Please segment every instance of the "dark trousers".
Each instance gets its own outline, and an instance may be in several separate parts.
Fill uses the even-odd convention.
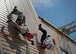
[[[41,44],[43,44],[43,42],[45,39],[47,35],[47,31],[45,30],[41,27],[38,29],[43,33],[41,37]]]

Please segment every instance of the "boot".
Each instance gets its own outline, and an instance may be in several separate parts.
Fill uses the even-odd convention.
[[[34,41],[31,41],[31,44],[34,45]]]

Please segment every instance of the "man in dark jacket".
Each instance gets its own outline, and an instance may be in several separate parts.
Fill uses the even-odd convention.
[[[41,24],[39,24],[39,30],[43,33],[41,37],[41,45],[43,45],[43,42],[47,36],[47,31],[44,29],[43,29]]]

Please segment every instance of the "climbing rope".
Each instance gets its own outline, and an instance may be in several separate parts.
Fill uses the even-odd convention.
[[[13,0],[12,1],[14,8],[15,6],[15,4]]]
[[[8,4],[7,6],[6,0],[4,0],[6,8],[7,8],[7,12],[9,15]]]
[[[12,5],[11,0],[9,1],[11,10],[12,12]]]

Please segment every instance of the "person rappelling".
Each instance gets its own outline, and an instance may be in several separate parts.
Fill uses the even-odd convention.
[[[22,12],[20,12],[17,8],[17,6],[15,6],[13,10],[7,17],[8,17],[8,21],[7,22],[13,21],[12,20],[11,14],[12,16],[12,14],[17,15],[16,23],[21,26],[23,23],[26,27],[25,22],[26,19]]]
[[[34,45],[33,36],[35,36],[31,33],[30,32],[28,28],[25,24],[25,21],[26,19],[22,12],[21,13],[18,9],[17,11],[17,6],[15,6],[12,12],[7,16],[8,20],[7,23],[11,23],[13,26],[19,30],[19,34],[20,32],[24,38],[27,38],[27,40],[31,41],[31,44]],[[18,16],[15,22],[12,21],[12,14],[17,15],[18,15]]]
[[[39,24],[39,29],[42,33],[41,40],[40,39],[41,43],[41,47],[43,48],[47,48],[50,49],[52,44],[53,44],[53,40],[51,36],[49,35],[47,35],[47,31],[46,30],[42,28],[42,24]]]
[[[41,37],[41,41],[40,39],[41,43],[42,46],[43,44],[43,42],[47,36],[47,31],[46,30],[42,28],[42,24],[39,24],[39,30],[43,33]]]

